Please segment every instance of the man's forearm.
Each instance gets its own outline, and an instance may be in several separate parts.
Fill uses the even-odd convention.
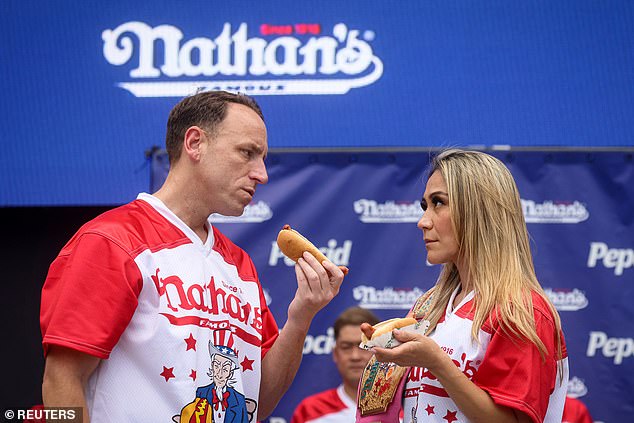
[[[62,347],[51,346],[46,361],[42,389],[42,396],[45,407],[82,407],[83,423],[89,423],[89,418],[84,389],[89,377],[96,369],[100,361],[96,357]]]
[[[309,323],[294,323],[289,320],[281,331],[278,338],[263,360],[262,367],[262,378],[260,386],[260,402],[258,408],[258,420],[263,420],[271,414],[291,384],[299,368],[302,358],[304,341],[309,328]]]
[[[83,415],[83,423],[89,423],[89,418],[83,386],[80,380],[66,379],[62,381],[49,377],[45,376],[42,387],[42,394],[43,402],[45,407],[80,407]]]

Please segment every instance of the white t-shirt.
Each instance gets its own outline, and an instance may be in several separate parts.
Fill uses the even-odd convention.
[[[532,297],[537,334],[545,345],[548,352],[545,363],[533,343],[515,343],[502,332],[497,321],[490,323],[487,319],[479,332],[479,344],[473,341],[471,335],[474,313],[472,309],[474,294],[470,292],[454,310],[451,306],[458,291],[457,288],[448,302],[445,314],[430,337],[446,352],[469,379],[487,392],[496,403],[524,412],[536,422],[560,423],[567,389],[568,373],[567,357],[564,345],[563,372],[563,383],[561,383],[555,357],[556,353],[555,328],[552,315],[542,297],[534,293]],[[431,372],[424,368],[412,368],[406,382],[404,396],[404,423],[423,422],[448,423],[468,421]]]
[[[158,199],[148,194],[140,194],[136,201],[107,212],[84,225],[66,245],[51,266],[42,293],[41,322],[45,354],[52,344],[74,349],[103,359],[87,383],[86,398],[92,422],[169,422],[183,413],[183,418],[195,408],[205,416],[212,412],[214,375],[212,353],[219,351],[231,360],[229,380],[218,379],[221,386],[230,386],[231,396],[215,405],[226,415],[237,416],[231,421],[242,421],[255,420],[260,385],[261,361],[278,334],[278,328],[266,304],[254,265],[247,254],[209,224],[207,241],[203,241]],[[196,397],[199,390],[205,398]]]

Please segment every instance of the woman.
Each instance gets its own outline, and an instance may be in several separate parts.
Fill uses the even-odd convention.
[[[559,316],[536,279],[518,190],[508,169],[496,158],[481,152],[448,150],[433,159],[421,205],[425,213],[417,224],[423,233],[429,263],[444,265],[432,295],[431,307],[426,317],[431,323],[427,336],[396,330],[394,336],[404,344],[392,349],[375,348],[376,360],[411,367],[404,389],[404,422],[561,422],[568,377],[567,360]],[[371,326],[363,324],[362,329],[370,336]]]

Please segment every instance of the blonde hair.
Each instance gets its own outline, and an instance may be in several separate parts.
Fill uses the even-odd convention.
[[[543,359],[547,353],[546,348],[536,332],[531,293],[535,292],[543,297],[553,316],[555,325],[558,359],[562,357],[561,322],[557,312],[537,280],[534,269],[527,230],[522,210],[519,193],[511,173],[501,161],[483,152],[451,149],[440,153],[432,160],[429,176],[439,170],[447,185],[451,218],[454,231],[459,246],[458,257],[466,265],[475,293],[475,312],[471,337],[478,342],[478,332],[487,319],[491,319],[494,313],[499,320],[503,331],[519,340],[528,340],[538,348]],[[460,283],[460,276],[455,263],[446,263],[434,288],[434,299],[429,318],[432,329],[445,312],[445,308],[453,292]]]

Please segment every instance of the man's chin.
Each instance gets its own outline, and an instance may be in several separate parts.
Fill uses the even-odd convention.
[[[246,207],[246,205],[236,205],[235,207],[231,207],[231,208],[228,207],[221,212],[218,213],[222,215],[229,217],[238,217],[242,216]]]

